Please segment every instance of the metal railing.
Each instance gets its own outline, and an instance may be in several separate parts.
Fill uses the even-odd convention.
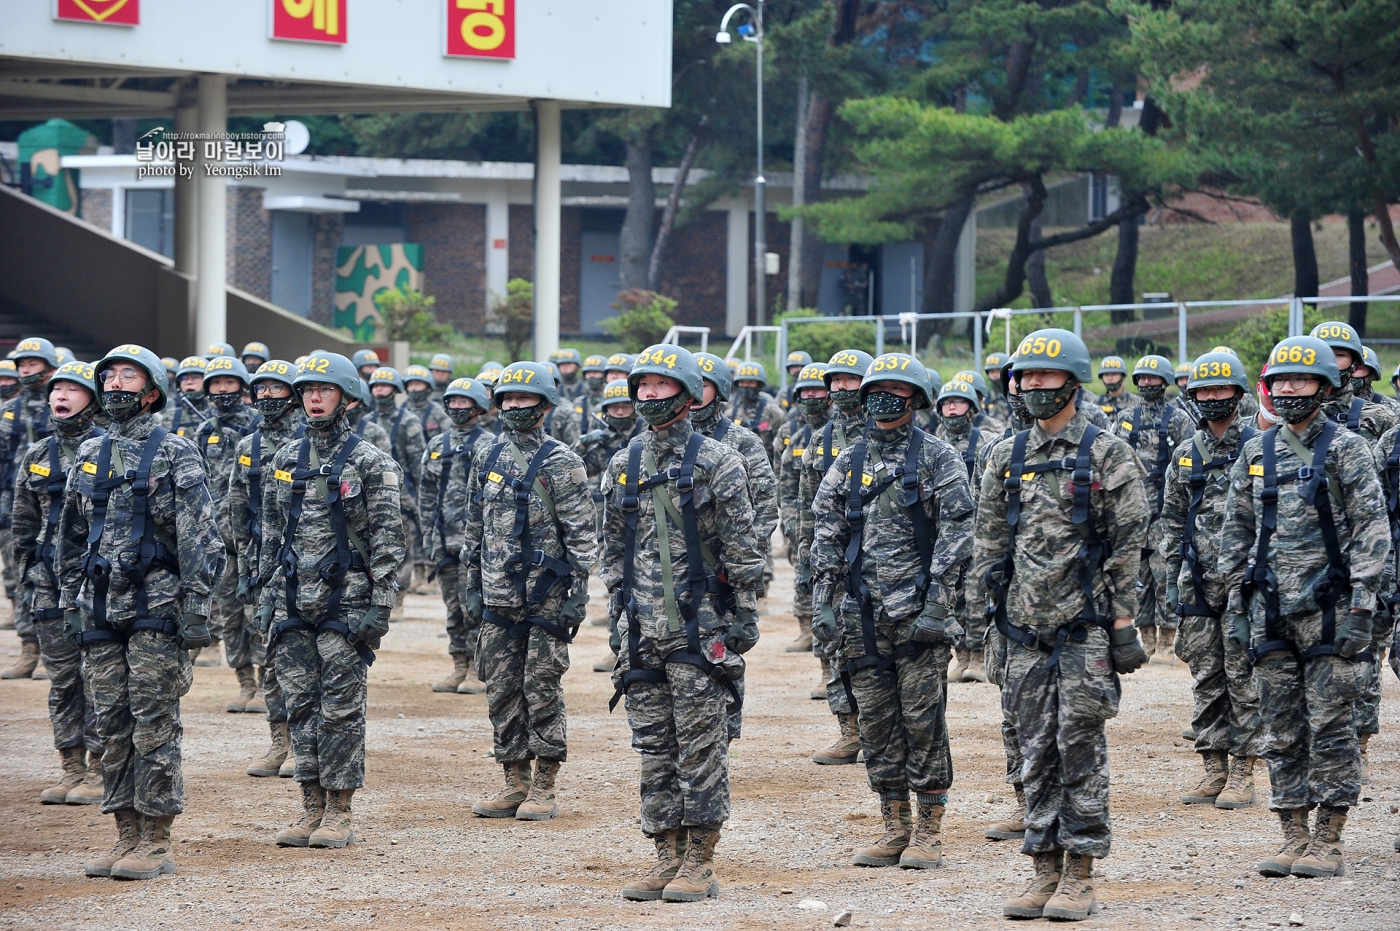
[[[707,326],[694,326],[672,325],[661,342],[664,344],[679,344],[681,334],[688,334],[700,335],[700,352],[708,351],[708,340],[712,329]]]

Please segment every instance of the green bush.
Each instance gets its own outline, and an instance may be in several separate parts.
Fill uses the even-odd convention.
[[[1288,336],[1288,308],[1284,306],[1252,315],[1234,327],[1222,340],[1222,344],[1231,347],[1245,363],[1247,370],[1255,376],[1259,373],[1275,345]],[[1336,314],[1336,308],[1324,309],[1305,304],[1304,319],[1304,332],[1310,331],[1313,327]]]
[[[451,327],[439,324],[432,309],[435,304],[435,298],[409,288],[395,288],[382,291],[374,295],[374,302],[385,324],[385,336],[390,340],[406,340],[412,343],[436,343],[448,338],[453,332]]]
[[[496,296],[489,312],[503,327],[502,337],[510,362],[518,361],[524,357],[525,347],[533,337],[533,283],[525,279],[518,278],[508,281],[506,297]]]
[[[875,323],[870,321],[854,321],[838,317],[832,317],[821,322],[791,324],[788,330],[788,351],[806,351],[818,362],[826,362],[837,352],[844,349],[856,349],[875,354],[876,340]],[[811,309],[800,309],[789,314],[780,315],[774,322],[779,325],[784,317],[807,317],[820,315],[818,311]],[[770,373],[775,379],[777,373]]]
[[[619,311],[618,316],[603,321],[603,327],[610,334],[620,339],[629,353],[636,353],[650,346],[661,342],[674,323],[673,314],[678,301],[646,289],[628,289],[619,293],[617,299],[612,306]]]

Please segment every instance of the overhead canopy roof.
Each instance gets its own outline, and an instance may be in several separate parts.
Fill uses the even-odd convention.
[[[606,4],[571,2],[545,3],[489,0],[467,7],[510,10],[514,58],[449,57],[445,52],[452,0],[402,0],[392,3],[363,0],[323,0],[345,9],[339,42],[305,42],[270,38],[276,4],[307,7],[305,0],[231,3],[222,0],[142,0],[138,26],[58,21],[52,2],[11,4],[0,40],[0,118],[98,117],[105,118],[166,116],[181,104],[194,104],[188,76],[199,72],[227,74],[229,115],[335,112],[508,110],[527,108],[531,99],[555,99],[567,107],[670,106],[671,4],[668,0],[611,0]],[[100,8],[113,0],[95,0],[87,6]]]

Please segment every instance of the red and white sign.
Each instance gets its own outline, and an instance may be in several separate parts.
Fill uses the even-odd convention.
[[[443,0],[446,6],[446,55],[453,57],[479,57],[512,60],[515,56],[515,0]]]
[[[284,40],[341,44],[346,44],[348,35],[347,24],[348,0],[271,0],[271,37]]]
[[[115,25],[136,26],[140,23],[139,6],[140,0],[55,0],[54,15],[55,20]]]

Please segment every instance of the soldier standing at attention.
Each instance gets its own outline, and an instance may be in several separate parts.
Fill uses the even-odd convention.
[[[813,506],[817,522],[812,550],[814,637],[825,643],[844,640],[842,680],[858,717],[870,788],[879,798],[885,833],[873,845],[856,851],[855,865],[927,869],[941,864],[941,824],[953,775],[946,720],[947,671],[952,647],[963,634],[952,615],[959,570],[970,552],[975,505],[964,462],[948,444],[911,425],[916,410],[932,408],[934,398],[927,372],[918,361],[903,353],[886,353],[872,362],[859,389],[866,413],[873,421],[851,447],[841,453],[823,479]],[[839,626],[834,606],[842,579],[846,585]],[[918,813],[911,826],[910,789],[917,795]]]
[[[779,479],[780,520],[787,545],[789,561],[797,571],[794,587],[793,609],[799,625],[799,637],[785,648],[785,652],[811,652],[814,646],[810,625],[812,616],[810,555],[799,546],[800,514],[801,468],[808,449],[814,449],[830,416],[831,404],[825,380],[826,364],[810,363],[800,369],[792,387],[792,412],[784,429],[788,431],[787,442],[781,451]]]
[[[761,363],[750,361],[739,362],[734,372],[734,398],[728,415],[731,420],[744,426],[758,436],[764,447],[772,456],[773,440],[784,419],[783,411],[776,402],[764,394],[763,389],[768,385],[765,367]],[[771,579],[771,570],[766,575]]]
[[[363,349],[354,353],[352,360],[360,378],[368,381],[381,364],[381,360],[375,350]]]
[[[556,396],[562,399],[558,408],[550,410],[546,415],[542,425],[545,433],[560,442],[567,448],[572,449],[581,439],[581,422],[579,414],[571,400],[565,396],[562,378],[557,365],[552,362],[544,363],[554,381],[556,389]]]
[[[180,700],[193,683],[189,650],[211,643],[207,619],[214,587],[223,573],[225,548],[218,531],[202,458],[193,444],[156,425],[152,417],[167,401],[166,375],[158,356],[138,345],[119,345],[94,366],[102,391],[99,401],[111,420],[107,433],[82,443],[65,491],[55,555],[66,631],[79,645],[102,753],[105,785],[101,811],[115,816],[118,837],[110,851],[84,864],[85,875],[145,880],[175,870],[171,840],[171,822],[183,811]]]
[[[0,411],[0,551],[7,556],[3,577],[5,592],[12,605],[15,629],[21,642],[21,654],[17,662],[0,672],[2,679],[28,679],[35,671],[39,661],[39,642],[34,620],[19,588],[19,566],[7,558],[13,550],[12,520],[18,461],[35,442],[49,436],[52,431],[47,385],[54,371],[60,366],[57,351],[48,339],[28,337],[20,341],[10,356],[15,364],[21,391],[19,396],[8,401]]]
[[[423,427],[425,443],[432,440],[447,428],[448,422],[443,406],[434,398],[434,375],[427,367],[419,365],[410,365],[403,373],[404,386],[407,399],[404,406],[410,408],[418,417]]]
[[[577,399],[583,408],[581,429],[585,434],[592,429],[592,413],[599,412],[607,382],[605,370],[607,358],[601,355],[590,355],[584,359],[581,370],[582,374],[582,382]]]
[[[54,434],[31,445],[17,462],[13,525],[13,547],[5,559],[17,568],[25,613],[33,620],[45,669],[51,681],[48,702],[55,746],[60,753],[63,775],[57,784],[42,791],[40,801],[45,804],[98,804],[103,798],[102,747],[96,732],[91,702],[85,698],[80,649],[64,634],[63,611],[58,608],[59,589],[55,559],[58,526],[67,480],[83,442],[103,432],[93,424],[98,407],[94,368],[90,364],[72,360],[59,367],[47,384]]]
[[[475,666],[484,683],[494,737],[494,758],[504,769],[503,789],[473,805],[472,812],[483,817],[546,820],[557,814],[556,777],[567,756],[566,713],[561,679],[569,666],[568,646],[586,615],[588,577],[597,553],[595,518],[583,463],[574,452],[545,433],[542,421],[559,400],[553,375],[544,363],[518,362],[505,367],[493,391],[505,428],[498,439],[472,466],[468,482],[461,556],[464,612],[482,622]]]
[[[395,608],[395,619],[399,618],[405,594],[412,584],[413,566],[420,561],[421,531],[419,496],[422,457],[427,445],[421,421],[407,404],[399,405],[395,396],[404,391],[404,385],[398,372],[390,366],[378,366],[369,379],[372,408],[365,416],[366,420],[379,426],[389,435],[391,455],[400,468],[404,479],[400,500],[408,557],[401,566]]]
[[[264,482],[259,577],[268,580],[259,593],[258,629],[268,635],[267,643],[286,702],[297,780],[302,790],[303,816],[276,836],[277,845],[340,848],[355,841],[350,800],[364,782],[367,669],[387,629],[397,574],[406,556],[400,507],[401,471],[390,457],[352,432],[345,418],[346,400],[359,391],[359,379],[349,358],[328,352],[305,359],[292,380],[308,424],[302,439],[285,444],[273,457],[271,482]]]
[[[1357,803],[1361,782],[1359,742],[1352,708],[1367,679],[1377,593],[1391,548],[1384,496],[1369,442],[1325,416],[1334,393],[1350,394],[1330,345],[1313,336],[1286,338],[1271,351],[1265,380],[1276,414],[1284,421],[1247,441],[1231,472],[1219,567],[1230,592],[1226,612],[1229,634],[1239,645],[1249,644],[1266,732],[1264,749],[1272,790],[1271,806],[1280,819],[1285,841],[1277,853],[1259,864],[1261,875],[1338,876],[1345,870],[1341,833],[1351,807]],[[1306,814],[1314,806],[1318,814],[1310,832]]]
[[[823,479],[838,455],[865,432],[866,416],[859,392],[863,377],[874,359],[862,350],[840,350],[831,356],[823,377],[833,409],[831,418],[813,438],[802,458],[799,469],[798,512],[798,578],[812,579],[810,556],[816,525],[813,503]],[[825,699],[838,724],[838,737],[831,746],[814,754],[810,759],[820,765],[843,765],[856,763],[861,748],[857,718],[847,693],[838,679],[842,660],[840,639],[823,643],[814,637],[813,651],[822,665],[823,685],[811,693],[813,700]]]
[[[581,370],[583,359],[578,349],[563,347],[550,354],[549,362],[554,363],[558,369],[560,376],[560,398],[574,400],[584,388]]]
[[[274,481],[272,461],[277,452],[303,435],[306,425],[292,385],[296,368],[284,360],[270,360],[258,368],[251,378],[254,406],[261,417],[256,429],[238,442],[227,494],[227,517],[237,561],[237,597],[240,603],[255,610],[261,589],[272,580],[260,576],[260,557],[264,545],[276,546],[276,540],[264,540],[262,516],[263,492]],[[271,737],[269,750],[245,769],[246,774],[258,777],[293,776],[295,763],[289,760],[290,738],[286,703],[263,633],[251,623],[252,659],[261,669],[263,691]]]
[[[719,893],[712,856],[730,811],[728,709],[745,666],[740,652],[757,642],[757,589],[762,579],[763,551],[756,532],[743,459],[731,449],[694,431],[689,420],[691,403],[705,394],[700,369],[690,351],[674,345],[655,345],[641,353],[628,379],[630,392],[649,429],[613,456],[602,485],[607,498],[601,576],[608,588],[612,645],[622,656],[613,677],[618,687],[612,706],[623,696],[635,750],[641,755],[641,830],[655,844],[657,861],[647,874],[622,888],[624,899],[698,901]]]
[[[434,692],[480,694],[485,687],[474,675],[472,662],[479,636],[479,616],[469,619],[463,611],[461,598],[460,561],[467,480],[473,461],[491,447],[495,439],[480,426],[481,414],[491,405],[487,386],[478,380],[462,378],[450,382],[442,398],[452,427],[429,443],[423,463],[422,507],[426,557],[439,582],[447,614],[447,631],[454,672],[431,688]],[[460,489],[460,494],[453,494],[454,487]]]
[[[794,401],[796,397],[795,381],[799,378],[802,370],[814,361],[809,353],[799,350],[789,352],[784,364],[790,384],[779,400],[780,407],[786,411],[791,421],[794,412]]]
[[[1200,427],[1192,438],[1176,447],[1166,472],[1165,499],[1160,528],[1159,554],[1166,564],[1167,604],[1180,617],[1177,652],[1188,664],[1193,675],[1195,748],[1203,760],[1204,774],[1198,786],[1181,797],[1186,804],[1206,804],[1225,809],[1248,807],[1255,799],[1253,768],[1263,750],[1264,730],[1247,645],[1228,638],[1221,621],[1229,594],[1218,567],[1230,470],[1256,429],[1238,412],[1239,399],[1249,392],[1249,379],[1238,357],[1213,351],[1195,360],[1183,398],[1200,414]]]
[[[238,559],[227,500],[238,443],[256,429],[260,416],[242,400],[251,378],[242,362],[232,356],[220,355],[207,362],[203,383],[209,401],[210,417],[199,425],[191,437],[203,456],[221,536],[226,546],[225,572],[214,593],[212,627],[220,634],[229,666],[236,671],[240,692],[225,708],[230,713],[266,713],[266,707],[258,695],[259,681],[254,659],[254,642],[257,636],[238,596]]]
[[[1035,425],[996,445],[984,470],[977,517],[970,600],[986,600],[1007,647],[1002,699],[1017,732],[1027,808],[1023,852],[1034,859],[1033,877],[1025,891],[1004,903],[1006,917],[1081,920],[1097,909],[1091,865],[1110,851],[1109,778],[1105,722],[1117,713],[1120,694],[1119,674],[1130,673],[1148,661],[1135,628],[1138,572],[1149,519],[1139,464],[1126,443],[1095,426],[1072,403],[1081,385],[1090,379],[1089,351],[1078,336],[1063,329],[1043,329],[1028,335],[1018,347],[1013,371]]]
[[[987,415],[1005,424],[1010,422],[1011,410],[1007,398],[1008,382],[1002,377],[1002,368],[1007,358],[1006,353],[994,352],[987,355],[984,361],[983,371],[989,386],[989,396],[985,405]]]
[[[1095,399],[1102,413],[1112,418],[1122,411],[1139,403],[1140,399],[1126,390],[1127,365],[1121,356],[1114,355],[1104,356],[1099,365],[1098,376],[1107,390]]]
[[[432,398],[440,403],[444,403],[443,398],[446,389],[453,379],[455,361],[451,355],[444,353],[437,353],[432,356],[427,367],[431,373],[433,381]]]

